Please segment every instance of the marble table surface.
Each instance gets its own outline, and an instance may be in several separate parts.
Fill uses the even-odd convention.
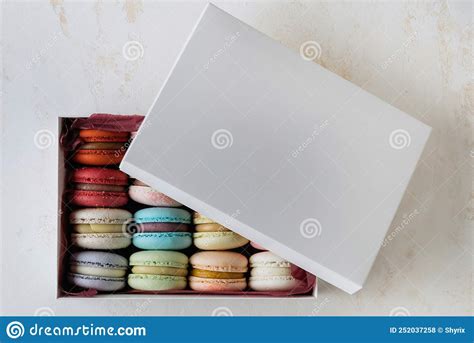
[[[57,251],[57,133],[59,116],[84,116],[96,112],[123,113],[146,113],[205,4],[201,1],[73,1],[51,0],[47,2],[3,2],[1,43],[2,55],[2,140],[0,145],[2,161],[1,204],[1,260],[0,307],[2,314],[111,315],[212,315],[220,311],[237,315],[472,315],[473,210],[472,171],[474,156],[472,130],[474,95],[472,52],[472,1],[396,1],[380,2],[352,1],[214,1],[217,5],[295,51],[308,41],[318,42],[316,62],[432,127],[432,134],[364,288],[352,297],[321,280],[318,298],[290,299],[209,298],[177,299],[159,297],[121,298],[57,299],[56,286]]]

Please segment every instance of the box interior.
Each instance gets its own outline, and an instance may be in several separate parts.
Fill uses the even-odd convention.
[[[69,213],[77,207],[70,204],[67,196],[67,192],[69,184],[68,177],[69,171],[76,166],[68,160],[69,150],[64,148],[65,140],[71,132],[71,125],[79,117],[61,117],[58,124],[59,132],[58,137],[61,137],[59,144],[58,155],[58,221],[57,282],[57,298],[82,297],[91,297],[91,296],[115,298],[135,298],[150,297],[150,295],[171,298],[184,298],[199,295],[200,298],[205,297],[217,297],[221,298],[241,296],[248,297],[267,297],[272,298],[281,296],[290,297],[309,297],[314,298],[317,294],[317,282],[315,279],[313,288],[303,294],[282,295],[274,294],[270,295],[265,292],[259,292],[250,290],[233,294],[234,293],[220,294],[202,293],[190,290],[180,291],[172,291],[150,292],[134,290],[129,288],[116,292],[110,293],[105,293],[89,290],[78,289],[71,285],[69,285],[65,276],[68,270],[68,257],[70,253],[81,249],[71,246],[69,237],[70,233],[70,226],[68,222]],[[260,252],[248,244],[242,248],[232,250],[241,253],[248,257],[253,253]],[[141,250],[132,246],[126,249],[112,251],[128,258],[132,253]],[[131,199],[126,209],[133,213],[141,208],[150,207],[133,202]],[[195,246],[181,251],[189,256],[196,250]]]

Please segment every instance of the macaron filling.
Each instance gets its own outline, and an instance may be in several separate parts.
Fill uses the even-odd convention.
[[[112,192],[120,192],[124,193],[126,192],[126,188],[125,186],[115,185],[99,184],[83,183],[78,183],[73,187],[77,190],[89,191]]]
[[[79,137],[86,142],[127,142],[130,136],[130,132],[119,132],[102,130],[90,129],[82,129],[79,133]]]
[[[192,265],[194,269],[212,271],[222,272],[231,273],[243,273],[247,272],[248,268],[246,267],[242,267],[235,265],[236,266],[231,265],[227,265],[223,266],[219,265],[204,265],[194,264]]]
[[[188,270],[185,268],[170,267],[160,266],[133,266],[131,270],[133,274],[145,274],[164,275],[181,276],[185,276],[188,274]]]
[[[207,270],[195,269],[191,270],[191,275],[197,277],[205,278],[222,279],[238,279],[245,278],[245,274],[243,273],[229,272],[223,272]]]
[[[138,225],[138,231],[141,232],[189,232],[190,230],[190,226],[189,224],[177,223],[141,223],[139,224]]]
[[[124,224],[74,224],[73,227],[73,231],[79,233],[118,233],[123,232],[124,228]]]
[[[110,142],[96,142],[92,143],[86,143],[80,146],[78,150],[114,150],[125,149],[125,148],[124,144],[120,143]]]
[[[126,268],[107,268],[91,266],[84,265],[78,264],[71,264],[70,269],[72,273],[88,275],[100,276],[113,277],[117,278],[126,276]]]
[[[125,285],[125,278],[119,277],[121,278],[102,276],[88,275],[72,273],[68,273],[68,278],[69,282],[79,287],[89,289],[87,288],[95,289],[99,291],[116,291],[122,289]]]

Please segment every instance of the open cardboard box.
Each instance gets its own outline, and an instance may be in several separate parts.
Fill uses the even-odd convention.
[[[322,279],[351,294],[362,288],[429,136],[429,127],[311,61],[303,48],[299,55],[212,5],[208,5],[202,14],[120,166],[121,170],[224,225]],[[313,42],[308,42],[310,50],[318,47]]]
[[[58,134],[60,138],[59,147],[58,166],[59,183],[58,187],[60,194],[58,205],[59,248],[58,253],[58,297],[78,297],[105,296],[110,298],[123,297],[134,297],[167,296],[180,297],[199,296],[200,298],[208,296],[283,297],[303,297],[317,294],[317,281],[315,277],[297,267],[293,267],[294,276],[302,282],[299,286],[288,292],[259,292],[248,289],[242,292],[218,292],[202,293],[188,289],[184,290],[156,291],[141,291],[132,289],[128,287],[115,292],[98,292],[93,289],[83,289],[67,283],[68,261],[71,253],[83,250],[71,244],[70,236],[72,232],[72,226],[67,218],[72,211],[83,207],[73,205],[69,200],[70,191],[75,187],[70,181],[71,172],[75,169],[89,166],[78,164],[72,161],[72,157],[77,148],[81,143],[77,136],[79,129],[104,129],[112,131],[121,131],[136,132],[144,116],[130,115],[94,114],[89,117],[59,118],[59,125],[60,130]],[[151,206],[139,204],[130,199],[126,206],[121,207],[133,213],[140,209],[147,208]],[[249,257],[254,253],[261,252],[248,244],[243,247],[232,250]],[[132,246],[125,249],[115,250],[109,250],[127,258],[133,253],[141,250]],[[199,250],[193,246],[181,251],[189,256]],[[118,169],[118,166],[107,166],[106,168]],[[124,148],[128,147],[131,141],[124,144]],[[186,208],[190,213],[194,210]]]

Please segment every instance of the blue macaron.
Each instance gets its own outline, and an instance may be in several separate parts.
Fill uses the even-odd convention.
[[[192,237],[191,233],[185,232],[149,232],[145,233],[137,233],[133,235],[133,245],[138,248],[146,250],[180,250],[188,248],[192,245]]]
[[[177,208],[155,207],[150,208],[146,208],[138,211],[134,214],[134,218],[136,223],[178,223],[191,224],[191,214],[187,211],[183,209]]]

